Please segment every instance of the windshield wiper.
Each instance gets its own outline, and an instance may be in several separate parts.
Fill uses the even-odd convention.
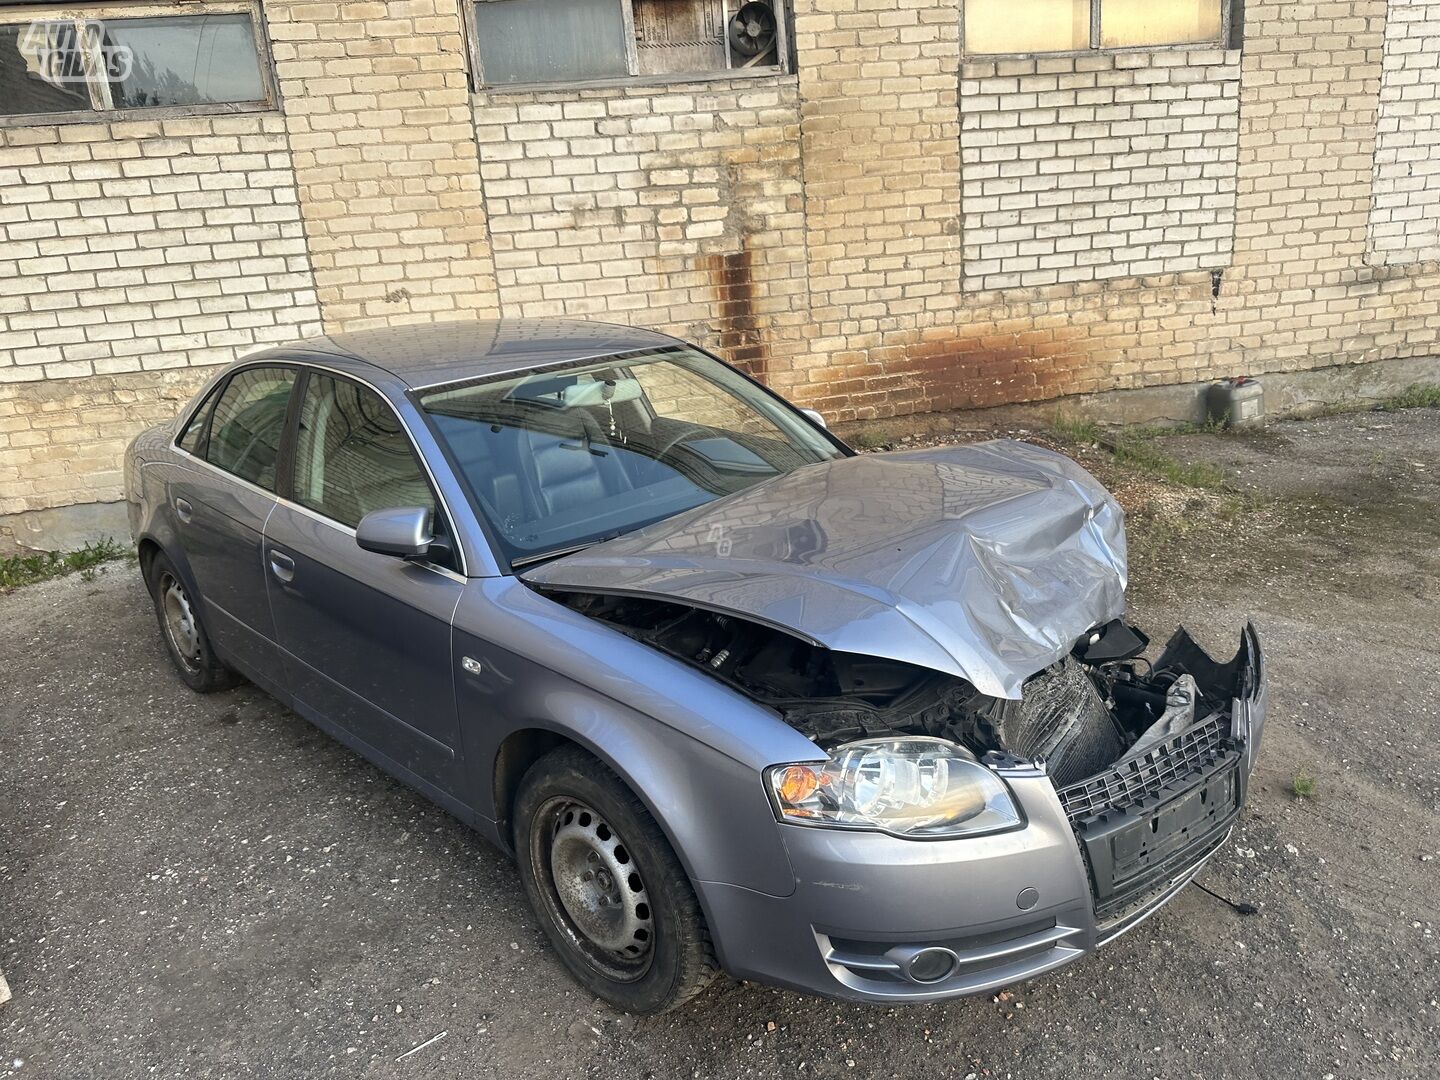
[[[624,533],[616,532],[611,534],[588,540],[582,543],[564,546],[533,554],[521,556],[511,560],[512,570],[518,570],[524,567],[568,555],[617,538]]]

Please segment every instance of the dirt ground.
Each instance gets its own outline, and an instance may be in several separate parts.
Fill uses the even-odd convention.
[[[1166,453],[1223,467],[1235,491],[1188,491],[1115,465],[1100,447],[1075,448],[1121,495],[1133,517],[1132,619],[1161,639],[1180,621],[1227,656],[1245,618],[1258,621],[1272,668],[1272,713],[1249,805],[1231,843],[1200,878],[1214,892],[1261,909],[1246,917],[1196,888],[1098,955],[998,996],[903,1008],[856,1007],[723,980],[682,1012],[643,1021],[615,1014],[575,987],[547,951],[508,862],[451,819],[251,688],[198,698],[171,675],[133,562],[0,595],[0,962],[16,997],[0,1011],[0,1073],[71,1080],[126,1077],[727,1078],[739,1077],[1306,1078],[1435,1077],[1440,1035],[1440,410],[1417,410],[1276,424],[1259,436],[1203,435],[1160,440]],[[1311,798],[1293,794],[1297,773],[1313,779]]]

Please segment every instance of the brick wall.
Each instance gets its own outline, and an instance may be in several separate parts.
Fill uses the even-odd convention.
[[[1206,48],[966,63],[961,76],[961,115],[964,287],[970,290],[1002,289],[1225,267],[1230,260],[1234,220],[1239,114],[1240,53]]]
[[[1439,1],[1357,1],[1246,0],[1244,50],[1182,49],[966,63],[960,43],[961,0],[794,0],[795,73],[655,86],[470,92],[458,0],[272,0],[264,5],[282,98],[274,112],[198,119],[0,128],[0,512],[119,498],[114,452],[138,426],[167,413],[211,365],[266,341],[327,329],[474,315],[583,315],[663,328],[714,347],[796,400],[841,420],[1432,354],[1440,328],[1440,181],[1432,176]]]
[[[1378,263],[1397,264],[1440,260],[1440,4],[1432,0],[1394,0],[1388,5],[1378,111],[1374,186],[1369,235],[1371,260]]]
[[[180,367],[161,370],[31,382],[0,382],[0,540],[7,537],[4,516],[54,506],[113,501],[121,489],[123,450],[132,434],[172,418],[214,370]]]
[[[321,3],[268,0],[265,9],[321,305],[328,330],[357,329],[389,323],[464,316],[493,316],[498,308],[481,195],[457,0],[343,0]]]
[[[1435,353],[1440,323],[1440,276],[1431,268],[1371,267],[1366,260],[1387,7],[1384,0],[1306,5],[1248,0],[1242,80],[1239,182],[1234,260],[1217,303],[1225,319],[1204,351],[1217,373],[1287,371]]]
[[[809,353],[790,373],[775,373],[775,385],[800,401],[830,409],[839,419],[923,407],[923,386],[905,370],[926,329],[937,328],[942,340],[953,328],[960,274],[959,11],[958,0],[914,0],[902,5],[873,0],[795,0],[794,19],[802,118],[801,136],[806,202],[806,246],[810,277],[812,337]]]
[[[793,77],[771,76],[690,85],[479,95],[474,117],[502,313],[518,317],[556,315],[639,322],[704,344],[758,374],[787,369],[808,318],[797,94]]]
[[[238,349],[318,330],[319,318],[283,121],[279,116],[255,115],[0,129],[0,382],[64,378],[228,361]]]
[[[319,332],[321,326],[283,120],[275,114],[131,122],[0,128],[0,515],[58,505],[116,499],[119,495],[119,456],[130,434],[172,413],[212,366],[254,346]]]

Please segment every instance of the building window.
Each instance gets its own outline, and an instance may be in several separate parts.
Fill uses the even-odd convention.
[[[1008,55],[1222,43],[1227,0],[964,0],[963,13],[965,52],[970,55]]]
[[[99,119],[99,115],[163,108],[197,112],[269,107],[273,99],[252,11],[247,10],[209,11],[205,14],[150,14],[120,17],[98,7],[82,16],[50,17],[21,21],[12,14],[0,14],[0,117],[36,122],[42,117],[71,120]]]
[[[471,5],[478,85],[497,87],[605,81],[668,80],[787,70],[788,41],[783,0],[477,0]]]

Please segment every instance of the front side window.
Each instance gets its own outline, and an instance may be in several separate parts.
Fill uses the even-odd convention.
[[[594,80],[717,75],[785,69],[787,51],[783,0],[492,0],[474,0],[472,25],[481,84],[492,86],[582,82]]]
[[[301,505],[352,528],[370,511],[403,507],[422,507],[435,512],[435,498],[408,436],[392,408],[376,393],[352,381],[311,373],[302,403],[296,444],[292,498]]]
[[[800,467],[841,456],[844,452],[777,400],[723,364],[693,349],[677,346],[433,390],[419,400],[505,554],[517,568],[557,552],[630,531]]]
[[[271,491],[275,490],[277,464],[295,373],[289,368],[256,367],[240,370],[229,380],[215,406],[205,457],[210,463],[238,477]]]
[[[1127,48],[1212,43],[1222,40],[1224,0],[964,0],[963,11],[965,52],[971,55],[1073,52],[1096,48]]]
[[[269,100],[253,15],[249,11],[122,17],[97,7],[81,17],[41,18],[0,24],[0,117],[63,113],[107,113],[166,107],[196,109],[245,105],[262,108]]]

